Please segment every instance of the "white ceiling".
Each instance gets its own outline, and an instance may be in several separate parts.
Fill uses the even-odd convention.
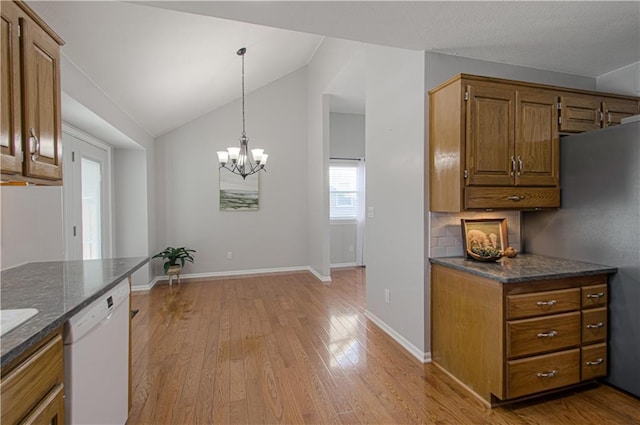
[[[593,1],[537,2],[333,1],[234,2],[200,1],[122,3],[118,2],[28,2],[67,41],[62,53],[86,74],[115,103],[152,136],[160,135],[239,97],[240,62],[234,51],[246,45],[246,82],[248,91],[266,84],[308,63],[324,35],[388,46],[431,51],[593,77],[598,76],[640,60],[640,2],[597,2]],[[354,60],[334,83],[332,90],[336,107],[344,106],[345,112],[363,97],[363,58]],[[239,24],[238,20],[258,25]]]

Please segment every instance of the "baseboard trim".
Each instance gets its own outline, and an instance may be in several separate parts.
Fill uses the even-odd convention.
[[[397,342],[415,358],[422,363],[431,363],[431,352],[424,352],[417,347],[396,331],[382,320],[368,310],[365,310],[365,316],[373,322],[377,326]]]
[[[350,263],[340,263],[330,264],[330,268],[340,268],[353,267],[357,267],[357,263],[353,262],[348,262]]]
[[[310,266],[301,266],[299,267],[288,267],[261,269],[241,270],[235,271],[213,272],[199,273],[181,274],[180,276],[181,280],[191,280],[211,278],[237,277],[244,276],[248,276],[260,274],[285,273],[296,272],[309,272],[322,282],[331,282],[331,277],[323,276],[318,273]],[[143,291],[147,291],[151,289],[159,282],[167,282],[170,278],[166,275],[156,276],[148,285],[136,285],[132,286],[132,292]]]

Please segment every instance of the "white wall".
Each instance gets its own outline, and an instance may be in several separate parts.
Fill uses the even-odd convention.
[[[425,308],[424,202],[424,53],[400,49],[369,46],[367,50],[366,105],[366,149],[367,163],[366,196],[367,208],[375,208],[375,218],[367,217],[365,251],[367,255],[367,315],[389,332],[417,357],[422,359],[425,354]],[[391,290],[390,303],[385,303],[385,287]]]
[[[235,101],[158,138],[156,148],[157,236],[159,246],[186,246],[196,250],[195,263],[186,265],[185,273],[209,273],[308,266],[307,212],[306,69],[303,68],[246,95],[246,127],[250,148],[263,148],[270,155],[266,173],[260,173],[260,207],[258,211],[219,211],[219,175],[216,151],[239,145],[238,141],[242,127],[240,100]],[[229,251],[233,252],[232,259],[226,259]]]
[[[330,281],[330,238],[328,184],[328,176],[330,141],[329,123],[330,119],[329,103],[329,95],[325,94],[332,81],[343,67],[347,64],[362,45],[358,43],[330,38],[325,38],[308,65],[307,100],[307,148],[308,236],[308,254],[309,264],[321,279],[326,281]]]
[[[356,159],[365,157],[365,115],[338,113],[330,112],[330,158],[341,158]]]
[[[505,64],[434,53],[425,53],[425,81],[426,91],[430,90],[441,83],[460,73],[464,73],[502,78],[589,90],[596,90],[596,81],[592,78]],[[468,218],[491,217],[502,216],[507,217],[510,243],[516,248],[520,245],[521,225],[520,215],[516,213],[507,213],[501,214],[495,213],[469,213],[455,214],[429,213],[425,239],[426,251],[431,256],[449,256],[461,254],[461,238],[457,236],[455,223],[459,223],[461,217]],[[427,269],[426,288],[425,314],[424,318],[426,324],[425,331],[426,351],[430,350],[430,269]],[[425,201],[427,210],[429,197],[428,190],[429,186],[428,179],[429,170],[425,167]],[[426,126],[427,130],[428,124],[429,109],[427,96],[425,108]],[[425,135],[425,153],[428,154],[428,130]],[[425,156],[425,165],[429,159]]]
[[[117,189],[114,194],[115,257],[143,257],[150,255],[148,242],[149,238],[148,224],[147,175],[146,154],[145,150],[121,149],[114,149],[113,159],[114,163],[114,184]],[[132,276],[132,284],[136,286],[146,286],[151,279],[148,265],[145,265]]]
[[[62,186],[42,187],[37,186],[19,187],[2,186],[0,190],[0,204],[1,216],[0,270],[29,262],[48,261],[59,261],[64,260],[64,240],[62,226]]]
[[[330,158],[353,159],[365,158],[365,116],[360,114],[335,113],[331,111],[330,116]],[[333,222],[330,226],[330,266],[349,265],[355,265],[356,261],[357,226],[355,223]]]
[[[600,76],[596,78],[596,86],[598,91],[627,95],[640,96],[640,62],[637,62]]]

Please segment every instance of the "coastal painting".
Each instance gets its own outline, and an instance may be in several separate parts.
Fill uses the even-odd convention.
[[[219,173],[220,188],[219,195],[220,211],[236,211],[259,210],[259,173],[248,176],[244,179],[240,176],[220,168]]]

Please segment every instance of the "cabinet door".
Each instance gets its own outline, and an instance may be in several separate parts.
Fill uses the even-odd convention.
[[[560,97],[561,107],[561,116],[560,131],[565,132],[582,132],[594,130],[601,127],[601,101],[599,97],[587,95],[563,95]]]
[[[24,94],[23,99],[25,103],[23,122],[23,138],[26,142],[25,151],[25,176],[54,180],[60,180],[62,176],[61,117],[59,62],[59,46],[50,36],[30,19],[21,19],[22,33],[23,69],[23,84]]]
[[[65,423],[64,406],[64,385],[59,383],[19,425],[62,425]]]
[[[0,108],[0,140],[1,162],[0,168],[2,172],[11,174],[22,173],[21,152],[21,111],[19,35],[19,8],[12,2],[3,2],[0,12],[1,18],[1,51],[0,66],[1,70],[0,93],[2,92]]]
[[[608,98],[604,98],[603,101],[602,108],[604,112],[604,126],[606,127],[618,125],[621,123],[621,119],[627,117],[639,114],[639,105],[637,100],[631,100]]]
[[[516,185],[531,186],[557,186],[559,182],[559,134],[557,130],[558,115],[557,104],[557,97],[553,92],[523,91],[517,92],[515,156],[516,154],[516,174],[515,181]]]
[[[467,185],[496,186],[506,186],[513,185],[515,172],[514,139],[514,118],[515,90],[492,85],[474,85],[467,88],[468,93],[466,125],[466,168],[468,172]]]

